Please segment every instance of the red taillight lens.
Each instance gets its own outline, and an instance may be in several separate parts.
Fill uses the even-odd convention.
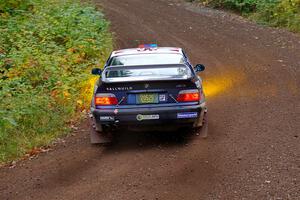
[[[117,98],[113,95],[96,95],[95,98],[95,104],[96,106],[105,105],[117,105],[118,103],[118,102]]]
[[[200,95],[199,91],[195,90],[190,91],[186,90],[188,91],[181,91],[178,96],[177,99],[178,102],[193,102],[200,101]]]

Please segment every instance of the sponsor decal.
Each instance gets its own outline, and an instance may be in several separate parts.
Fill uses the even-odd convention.
[[[177,113],[177,118],[180,119],[195,118],[197,118],[198,117],[198,113],[196,112],[185,112],[183,113]]]
[[[160,102],[165,101],[166,101],[166,95],[164,94],[160,94],[159,96],[159,100]]]
[[[134,88],[132,87],[107,87],[106,90],[109,91],[124,91],[131,90]]]
[[[137,120],[139,121],[148,120],[152,120],[159,119],[159,115],[157,114],[150,115],[146,115],[138,114],[136,117]]]
[[[114,121],[115,118],[112,116],[100,116],[100,121]]]
[[[197,88],[201,88],[201,84],[199,80],[195,82],[195,84]]]

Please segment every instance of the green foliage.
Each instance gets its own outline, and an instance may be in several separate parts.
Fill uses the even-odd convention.
[[[283,27],[287,27],[291,30],[296,32],[300,32],[300,0],[284,0],[280,1],[272,1],[268,3],[263,3],[259,4],[257,8],[257,12],[252,15],[252,17],[262,23],[267,23],[273,26]]]
[[[0,0],[0,15],[2,12],[2,14],[6,13],[10,14],[14,14],[18,12],[25,11],[31,8],[32,4],[31,0]]]
[[[77,118],[89,103],[93,80],[89,73],[91,68],[96,66],[101,67],[112,48],[112,42],[111,35],[108,31],[108,22],[104,20],[103,15],[92,7],[81,3],[77,0],[50,0],[46,2],[41,0],[29,0],[31,8],[20,6],[19,2],[27,2],[18,0],[0,1],[2,16],[0,14],[0,163],[10,160],[22,155],[30,149],[36,147],[47,144],[59,135],[67,132],[66,124]],[[14,9],[24,9],[19,12],[7,12]]]
[[[217,8],[230,9],[241,13],[247,16],[260,22],[260,23],[269,24],[272,26],[281,27],[286,27],[293,31],[300,32],[300,0],[191,0],[194,1],[198,1],[203,3],[203,4],[212,6]]]
[[[256,8],[257,2],[260,0],[211,0],[209,1],[205,1],[206,3],[218,8],[223,8],[235,10],[242,12],[249,13],[249,12],[253,12]]]

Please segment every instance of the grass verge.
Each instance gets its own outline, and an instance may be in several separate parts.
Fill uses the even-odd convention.
[[[80,118],[81,114],[88,106],[94,80],[89,74],[92,67],[102,67],[105,60],[112,49],[112,37],[108,30],[109,24],[103,17],[102,13],[96,10],[93,6],[81,3],[77,0],[50,0],[46,1],[38,0],[0,0],[0,165],[22,156],[31,149],[48,144],[59,136],[69,131],[68,125]]]

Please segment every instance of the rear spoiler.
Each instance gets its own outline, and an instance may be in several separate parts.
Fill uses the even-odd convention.
[[[130,82],[135,81],[133,82],[144,81],[153,81],[172,80],[188,80],[192,78],[192,73],[191,68],[184,64],[165,64],[163,65],[142,65],[122,66],[109,66],[107,67],[103,70],[101,78],[102,82],[108,83],[123,82]],[[134,69],[151,69],[155,70],[155,68],[167,68],[170,67],[184,67],[186,68],[191,72],[187,75],[185,75],[180,77],[176,76],[176,77],[170,75],[150,76],[127,77],[106,77],[107,72],[110,70],[115,70]]]

